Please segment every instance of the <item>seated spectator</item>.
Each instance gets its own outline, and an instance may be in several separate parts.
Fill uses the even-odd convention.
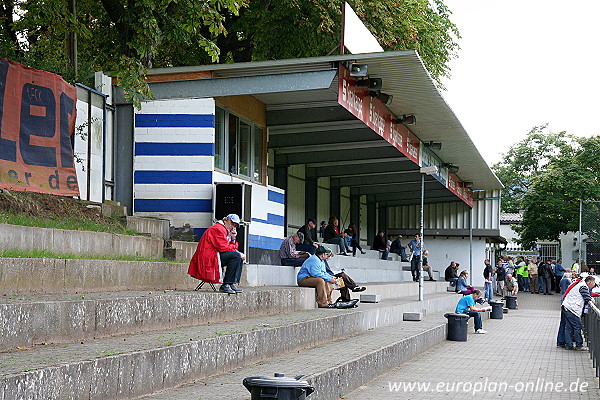
[[[433,272],[432,268],[429,263],[427,257],[429,253],[427,252],[429,251],[425,251],[424,254],[424,256],[422,262],[422,269],[427,272],[429,277],[429,281],[436,281],[433,277]]]
[[[310,217],[306,222],[296,233],[303,233],[303,240],[300,244],[296,245],[296,250],[300,251],[304,251],[311,254],[315,254],[315,250],[319,245],[312,237],[312,230],[316,228],[316,221]]]
[[[507,295],[509,295],[516,296],[518,292],[518,283],[517,279],[512,276],[511,274],[506,274],[505,284]]]
[[[340,234],[339,229],[339,220],[335,217],[330,217],[329,223],[325,229],[324,240],[325,243],[333,244],[337,244],[339,247],[340,255],[348,256],[349,248],[347,245],[346,238],[346,233]]]
[[[381,259],[386,260],[387,260],[389,252],[389,247],[388,247],[385,239],[385,235],[384,231],[380,230],[373,240],[372,247],[371,245],[372,250],[377,250],[381,252],[382,252],[382,254]]]
[[[324,239],[325,230],[327,226],[327,225],[326,221],[322,220],[320,226],[319,230],[319,234],[322,240],[323,239]]]
[[[297,250],[297,245],[302,242],[304,238],[303,234],[299,232],[291,236],[283,241],[280,247],[278,256],[281,260],[281,265],[286,266],[301,266],[310,254],[306,252]]]
[[[219,290],[225,293],[234,294],[243,291],[234,285],[240,282],[243,267],[242,262],[245,258],[244,254],[238,251],[238,244],[235,240],[235,236],[230,236],[231,232],[236,230],[240,223],[240,219],[238,215],[234,214],[230,214],[206,230],[199,241],[196,251],[191,260],[189,265],[188,274],[197,279],[211,283],[216,283],[223,282]],[[222,277],[221,267],[226,267],[224,277]]]
[[[336,278],[328,267],[327,260],[333,256],[331,250],[323,246],[319,246],[316,250],[315,254],[306,259],[299,272],[297,278],[298,285],[304,287],[314,287],[316,290],[317,303],[320,308],[336,308],[331,299],[331,294],[332,290],[327,283],[336,283]],[[346,287],[340,288],[341,298],[345,301],[350,301],[349,289],[357,292],[367,289],[359,286],[346,274],[343,271],[337,275],[344,280]]]
[[[469,273],[467,270],[463,270],[460,274],[457,283],[457,291],[462,294],[465,295],[469,295],[473,293],[476,289],[471,286],[468,285],[467,281]]]
[[[400,255],[402,263],[403,262],[408,262],[408,258],[406,254],[406,250],[404,245],[403,247],[401,243],[402,235],[398,235],[395,240],[393,240],[390,246],[390,252],[393,253]]]
[[[355,257],[356,253],[357,248],[361,253],[362,254],[366,254],[366,253],[362,248],[360,245],[360,241],[357,226],[353,223],[351,223],[345,233],[349,236],[350,240],[350,245],[352,248],[352,255]]]
[[[456,262],[452,261],[449,266],[445,269],[445,281],[450,282],[450,285],[456,288],[458,279],[457,272],[458,268],[456,264]]]
[[[340,298],[337,299],[336,302],[341,301],[348,302],[352,300],[349,293],[349,289],[353,292],[361,292],[367,289],[366,287],[358,285],[350,276],[346,274],[344,269],[337,273],[335,273],[329,268],[328,260],[334,257],[333,252],[326,254],[324,261],[327,273],[336,277],[337,278],[342,278],[344,282],[344,287],[340,288]]]
[[[455,312],[457,313],[466,314],[474,318],[475,329],[475,333],[480,334],[484,334],[488,332],[482,329],[482,319],[480,313],[485,312],[490,310],[487,308],[480,309],[475,307],[475,303],[481,298],[481,292],[479,289],[475,289],[472,293],[461,298],[458,303]]]

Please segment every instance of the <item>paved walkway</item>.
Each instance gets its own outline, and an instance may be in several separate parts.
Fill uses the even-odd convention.
[[[467,398],[486,399],[600,399],[600,390],[587,352],[569,351],[556,347],[556,335],[560,317],[558,295],[550,296],[519,294],[519,310],[510,310],[503,320],[484,320],[484,329],[488,330],[488,334],[482,335],[469,334],[468,342],[446,342],[363,386],[344,397],[353,400],[408,399],[463,399]]]

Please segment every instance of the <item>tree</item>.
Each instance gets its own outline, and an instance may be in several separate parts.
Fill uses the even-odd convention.
[[[219,52],[216,41],[219,35],[226,34],[224,14],[236,15],[240,8],[248,4],[246,0],[77,0],[76,4],[79,11],[74,14],[68,8],[65,0],[4,0],[1,12],[0,48],[5,56],[32,66],[61,74],[66,78],[86,81],[89,73],[96,70],[114,69],[119,80],[132,101],[134,94],[151,95],[144,79],[147,69],[169,58],[162,49],[177,46],[200,49],[206,57],[213,61],[218,60]],[[78,57],[81,69],[76,75],[65,53],[65,37],[73,31],[78,37]]]
[[[522,223],[514,229],[520,234],[520,242],[524,248],[532,248],[538,240],[558,240],[560,234],[578,230],[579,214],[579,200],[595,200],[600,199],[600,136],[589,138],[577,138],[570,149],[564,148],[562,152],[550,159],[546,169],[542,170],[531,176],[531,181],[527,191],[522,196],[520,205],[524,211]]]
[[[220,37],[217,42],[222,54],[219,62],[264,60],[321,56],[328,54],[339,45],[341,34],[341,0],[252,0],[248,8],[241,10],[238,17],[229,17],[225,24],[227,30],[235,34]],[[441,87],[440,78],[449,76],[449,61],[457,56],[458,46],[455,39],[460,37],[457,27],[450,20],[451,13],[441,0],[354,0],[349,2],[357,14],[376,37],[384,50],[399,50],[414,49],[418,51],[431,75]]]
[[[523,209],[522,198],[529,190],[535,177],[546,169],[549,164],[560,157],[571,157],[573,151],[572,144],[575,138],[564,132],[555,133],[549,132],[547,124],[534,127],[528,133],[526,138],[510,147],[507,153],[503,156],[503,160],[491,167],[506,188],[502,191],[501,206],[503,212],[516,213]]]
[[[131,100],[135,93],[151,96],[145,79],[147,68],[206,64],[212,62],[232,62],[316,56],[326,55],[337,46],[340,38],[341,0],[76,0],[76,15],[69,11],[66,0],[3,0],[0,10],[0,49],[2,56],[63,75],[66,79],[86,82],[92,72],[98,70],[113,70]],[[441,0],[355,0],[350,3],[386,50],[418,49],[426,67],[437,81],[449,74],[449,61],[456,56],[458,31],[450,19],[450,12]],[[78,75],[74,72],[65,52],[65,39],[72,32],[78,36]]]

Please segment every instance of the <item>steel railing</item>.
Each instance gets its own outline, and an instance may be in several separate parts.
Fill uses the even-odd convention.
[[[583,323],[584,321],[583,328],[584,334],[587,341],[593,365],[595,369],[596,375],[599,379],[599,388],[600,386],[600,311],[591,301],[589,304],[589,310],[587,314],[584,314]]]

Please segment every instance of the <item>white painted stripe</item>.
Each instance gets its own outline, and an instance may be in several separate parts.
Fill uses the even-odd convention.
[[[197,185],[189,184],[134,184],[134,198],[139,199],[212,199],[213,189],[213,185],[207,184],[201,184]]]
[[[175,128],[157,127],[155,128],[135,128],[135,141],[140,142],[178,143],[210,143],[214,142],[214,128]]]
[[[214,161],[214,157],[210,156],[135,156],[134,163],[134,170],[138,171],[147,170],[178,171],[184,170],[195,171],[212,171]]]

